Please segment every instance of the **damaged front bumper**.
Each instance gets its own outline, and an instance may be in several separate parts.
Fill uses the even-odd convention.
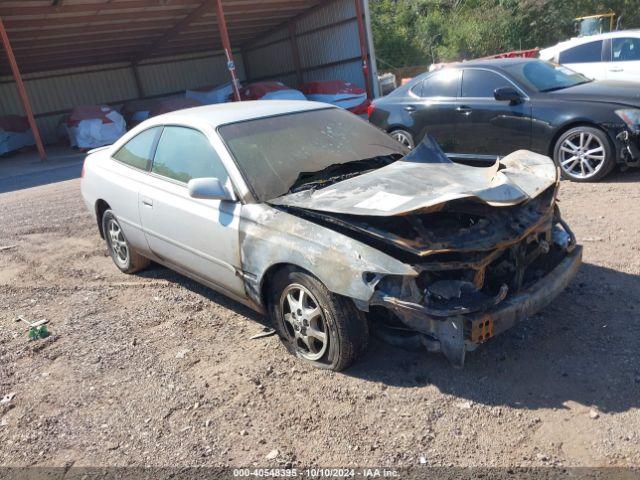
[[[567,286],[578,272],[582,257],[582,247],[578,245],[550,272],[542,279],[517,294],[502,301],[497,305],[485,311],[442,318],[430,318],[422,305],[399,300],[398,298],[381,295],[376,295],[371,304],[382,306],[396,313],[403,322],[415,331],[414,336],[409,338],[410,343],[418,341],[430,351],[443,353],[454,366],[463,367],[466,351],[472,351],[480,344],[501,333],[539,311],[556,298]]]
[[[626,167],[640,167],[640,132],[637,131],[631,132],[625,129],[616,136],[616,138],[620,143],[621,146],[620,153],[621,160]]]

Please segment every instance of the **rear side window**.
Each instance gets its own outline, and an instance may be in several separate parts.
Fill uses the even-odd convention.
[[[512,86],[508,81],[501,76],[493,72],[485,70],[468,69],[463,71],[462,88],[462,97],[489,98],[494,98],[494,91],[498,88],[508,86]]]
[[[125,164],[142,170],[146,170],[150,164],[153,154],[153,150],[157,137],[161,129],[160,127],[154,127],[141,132],[130,140],[122,147],[117,151],[113,158]]]
[[[640,38],[615,38],[612,43],[613,55],[613,61],[640,61]]]
[[[429,76],[422,83],[421,88],[414,87],[413,93],[425,98],[432,97],[457,97],[460,83],[460,71],[458,70],[445,69]]]
[[[187,127],[167,126],[163,131],[158,144],[152,167],[152,172],[177,181],[186,183],[190,180],[195,178],[216,177],[223,183],[227,180],[227,173],[219,157],[203,133]]]
[[[589,63],[600,62],[602,59],[602,49],[603,41],[600,40],[583,44],[566,50],[560,53],[559,58],[559,63]]]

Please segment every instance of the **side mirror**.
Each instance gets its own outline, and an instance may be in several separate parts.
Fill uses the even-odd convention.
[[[199,178],[197,179],[193,179],[188,182],[188,189],[190,197],[194,198],[203,199],[229,201],[236,201],[235,195],[231,192],[222,184],[218,178]]]
[[[494,90],[494,98],[499,101],[507,101],[511,103],[519,103],[522,99],[521,95],[515,88],[511,87],[501,87]]]

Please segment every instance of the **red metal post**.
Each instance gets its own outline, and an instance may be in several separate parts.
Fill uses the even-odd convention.
[[[22,101],[23,105],[30,127],[32,131],[39,155],[42,160],[46,160],[47,156],[42,141],[33,113],[25,87],[8,37],[1,16],[0,18],[0,36],[6,52],[13,75],[19,95]]]
[[[362,66],[367,94],[368,99],[373,99],[372,88],[370,80],[370,70],[367,47],[366,32],[363,17],[363,10],[361,0],[354,0],[355,4],[358,28],[362,62]]]
[[[232,53],[231,44],[229,39],[225,16],[222,4],[222,0],[216,0],[217,16],[218,24],[223,46],[227,60],[227,67],[230,73],[232,80],[232,85],[234,97],[237,102],[241,100],[235,64]]]

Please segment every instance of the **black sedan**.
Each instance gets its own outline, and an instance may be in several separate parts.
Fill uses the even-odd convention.
[[[451,158],[482,160],[491,160],[519,149],[527,149],[550,156],[560,166],[564,177],[576,181],[594,181],[603,178],[617,165],[640,166],[640,83],[605,81],[594,81],[562,66],[534,59],[519,59],[480,60],[458,63],[419,76],[386,97],[376,100],[369,110],[370,122],[385,130],[402,143],[411,148],[427,134],[435,138]]]

